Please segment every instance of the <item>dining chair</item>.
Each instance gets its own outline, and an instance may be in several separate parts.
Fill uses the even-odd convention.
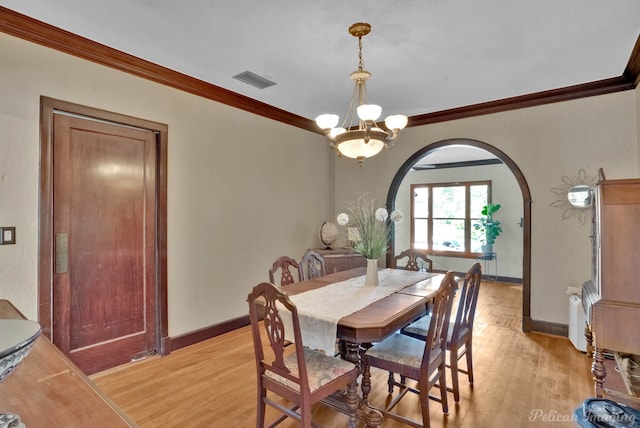
[[[455,402],[460,402],[459,378],[458,372],[467,374],[469,383],[473,384],[472,344],[473,334],[473,327],[482,274],[481,265],[476,262],[468,271],[464,279],[464,283],[459,297],[455,320],[450,322],[448,331],[446,347],[449,352],[449,366],[451,373],[452,387],[447,389],[453,393]],[[432,317],[426,316],[401,329],[401,333],[422,340],[426,340]],[[466,354],[466,370],[460,368],[459,361]]]
[[[405,258],[409,258],[403,268],[407,270],[419,271],[422,268],[426,268],[430,272],[432,271],[432,267],[433,263],[426,252],[422,250],[413,248],[408,249],[403,251],[398,255],[394,257],[395,267],[398,268],[398,262]]]
[[[279,271],[280,277],[280,285],[283,286],[295,283],[304,279],[302,267],[296,260],[287,256],[281,256],[276,259],[269,271],[269,279],[272,284],[276,284],[275,279]],[[292,271],[293,269],[298,279],[296,280]]]
[[[316,403],[338,391],[347,391],[344,395],[350,428],[355,428],[358,403],[357,385],[358,369],[353,363],[304,347],[302,342],[297,309],[293,302],[273,284],[259,283],[248,296],[250,322],[254,347],[257,372],[257,428],[264,427],[266,404],[283,413],[270,427],[275,426],[289,417],[296,419],[300,425],[306,428],[312,427],[312,404]],[[290,408],[269,396],[268,391],[293,403]],[[283,314],[291,320],[292,333],[285,331]],[[294,343],[293,352],[287,351],[293,347],[286,345],[287,341]]]
[[[308,250],[303,256],[300,263],[302,267],[303,273],[303,277],[306,279],[311,279],[326,275],[324,258],[321,254],[316,251],[312,250]]]
[[[447,330],[449,326],[448,320],[450,315],[456,284],[453,272],[448,271],[443,279],[433,299],[432,321],[429,327],[426,342],[397,332],[382,341],[375,344],[364,353],[363,360],[364,368],[362,373],[369,374],[371,366],[394,373],[400,374],[402,380],[397,383],[392,375],[389,379],[399,388],[398,395],[387,403],[383,411],[383,415],[413,426],[426,428],[430,427],[429,400],[432,399],[441,403],[444,415],[448,415],[448,407],[446,387],[446,344]],[[422,414],[422,423],[391,411],[408,392],[418,393]],[[429,392],[437,384],[439,388],[441,397],[430,396]],[[413,387],[406,383],[406,379],[417,381],[417,386]],[[367,397],[363,395],[363,400],[367,402]],[[391,390],[393,385],[389,385]]]

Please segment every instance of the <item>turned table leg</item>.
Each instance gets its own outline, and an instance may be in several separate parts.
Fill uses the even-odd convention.
[[[355,364],[358,368],[360,374],[362,369],[361,365],[360,346],[358,343],[348,342],[341,341],[340,348],[341,357],[345,360],[349,361]],[[344,342],[344,351],[341,346]]]
[[[357,419],[363,422],[366,428],[377,428],[382,424],[383,420],[382,413],[378,410],[369,406],[367,402],[368,395],[371,389],[370,373],[367,367],[366,369],[362,362],[362,357],[366,349],[372,345],[366,344],[361,345],[356,343],[344,341],[339,341],[339,349],[341,357],[346,360],[354,363],[358,367],[358,371],[362,376],[361,386],[363,397],[359,405],[357,413]]]

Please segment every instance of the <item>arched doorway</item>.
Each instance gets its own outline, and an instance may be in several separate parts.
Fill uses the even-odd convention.
[[[522,270],[523,292],[522,325],[523,331],[527,332],[532,330],[532,325],[530,307],[530,300],[531,292],[530,288],[531,270],[531,194],[527,183],[519,167],[506,154],[495,147],[481,141],[463,138],[461,139],[449,139],[440,141],[427,145],[410,156],[398,170],[392,181],[387,195],[386,206],[390,211],[395,209],[397,193],[403,180],[410,170],[418,161],[432,152],[453,145],[465,145],[484,150],[494,155],[506,165],[512,173],[521,191],[523,208],[523,262]],[[387,254],[387,265],[391,264],[393,255],[395,252],[393,235],[390,241],[390,248]]]

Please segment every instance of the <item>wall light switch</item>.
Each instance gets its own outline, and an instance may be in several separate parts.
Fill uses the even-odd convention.
[[[5,245],[14,244],[16,243],[15,228],[16,227],[0,227],[0,245]]]

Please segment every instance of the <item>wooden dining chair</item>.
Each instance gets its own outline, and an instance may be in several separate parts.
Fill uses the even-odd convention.
[[[280,273],[280,285],[283,286],[295,283],[303,280],[304,279],[302,267],[296,260],[287,256],[282,256],[276,259],[269,271],[269,279],[272,284],[277,284],[275,279]],[[296,277],[293,276],[295,272]]]
[[[394,264],[395,268],[401,268],[407,270],[418,271],[422,268],[425,268],[428,272],[432,271],[433,262],[425,251],[413,248],[408,249],[403,251],[398,255],[394,257]],[[398,262],[406,258],[408,259],[404,267],[399,267]],[[427,307],[427,314],[431,313],[432,306],[430,303]]]
[[[375,344],[364,353],[363,360],[364,368],[363,373],[370,373],[371,366],[399,374],[403,380],[399,382],[393,381],[395,386],[399,387],[398,395],[387,403],[383,411],[383,415],[416,427],[430,427],[429,400],[433,399],[441,403],[444,415],[448,414],[448,407],[446,387],[446,341],[449,318],[456,285],[453,274],[450,270],[445,276],[433,300],[432,322],[429,327],[426,342],[397,332],[381,342]],[[422,414],[422,424],[416,421],[391,411],[408,392],[417,393],[419,396]],[[441,392],[439,398],[430,396],[429,391],[437,384]],[[417,387],[413,387],[407,384],[405,379],[412,379],[417,382]],[[362,396],[366,403],[367,397]]]
[[[474,320],[482,275],[481,264],[475,263],[468,271],[464,279],[464,283],[459,297],[455,320],[450,322],[447,339],[446,347],[449,352],[449,366],[451,373],[452,387],[447,389],[453,393],[455,402],[460,402],[459,378],[458,372],[467,374],[469,383],[473,384],[472,341]],[[426,316],[401,329],[401,333],[418,339],[426,340],[432,317]],[[466,370],[459,368],[459,360],[466,355]]]
[[[427,272],[431,272],[433,263],[426,252],[422,250],[418,249],[411,248],[401,252],[400,254],[394,257],[395,267],[399,269],[398,262],[405,258],[409,258],[403,268],[407,270],[419,271],[422,268],[426,268]]]
[[[326,275],[324,258],[321,254],[316,251],[312,250],[308,250],[303,256],[300,263],[302,267],[303,271],[303,277],[306,279],[311,279]]]
[[[273,284],[259,283],[248,296],[250,322],[254,346],[257,372],[257,427],[265,427],[265,410],[267,404],[283,414],[270,427],[277,425],[288,417],[298,420],[301,427],[312,428],[311,406],[338,391],[346,391],[345,400],[349,421],[349,427],[355,428],[358,403],[357,385],[358,369],[353,363],[304,347],[302,342],[297,309],[294,303]],[[282,314],[286,311],[290,317],[292,328],[292,337],[286,337]],[[274,393],[292,403],[291,408],[269,397],[268,392]],[[289,351],[293,346],[285,347],[287,341],[294,343],[294,352]]]

